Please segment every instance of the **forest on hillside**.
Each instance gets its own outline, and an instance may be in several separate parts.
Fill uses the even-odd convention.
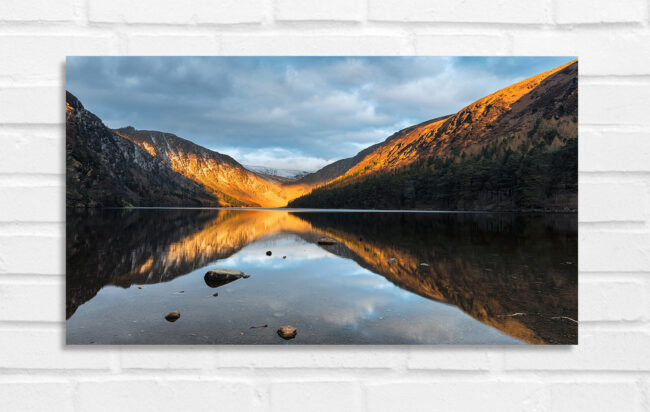
[[[477,155],[455,154],[446,158],[430,157],[422,159],[402,169],[369,175],[356,179],[352,177],[337,180],[314,190],[309,194],[294,200],[287,206],[297,208],[406,209],[466,210],[501,210],[505,211],[536,210],[576,210],[577,194],[578,149],[577,138],[564,139],[563,146],[552,150],[550,144],[556,136],[551,136],[546,140],[542,139],[534,143],[524,142],[515,150],[503,146],[506,140],[483,147]]]

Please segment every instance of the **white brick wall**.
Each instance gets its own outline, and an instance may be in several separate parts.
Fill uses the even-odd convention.
[[[193,1],[5,0],[0,3],[0,201],[0,409],[10,411],[165,410],[427,410],[641,411],[650,409],[650,111],[650,0],[491,0],[350,0],[346,1],[268,0]],[[535,55],[539,53],[580,56],[580,345],[576,347],[176,347],[64,347],[64,129],[63,124],[64,55],[171,54],[278,55],[285,54],[446,55],[461,54]]]

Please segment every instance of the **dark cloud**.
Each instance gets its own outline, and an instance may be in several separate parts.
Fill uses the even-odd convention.
[[[315,169],[333,160],[353,155],[364,147],[382,140],[395,131],[412,124],[457,111],[473,101],[519,80],[547,70],[569,61],[568,57],[203,57],[68,57],[67,62],[67,88],[111,127],[131,125],[137,128],[171,132],[212,149],[232,155],[244,163],[296,169]]]

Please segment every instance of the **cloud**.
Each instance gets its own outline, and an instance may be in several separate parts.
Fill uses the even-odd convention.
[[[334,160],[351,156],[367,146],[381,141],[401,128],[439,116],[453,113],[475,100],[517,81],[567,62],[571,58],[515,57],[461,57],[455,58],[433,57],[68,57],[67,62],[67,88],[110,127],[134,126],[139,129],[158,130],[173,133],[207,147],[229,154],[241,162],[273,167],[312,170]]]

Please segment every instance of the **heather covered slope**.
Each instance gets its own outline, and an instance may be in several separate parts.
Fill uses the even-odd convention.
[[[205,148],[173,134],[156,131],[138,130],[130,127],[114,130],[117,134],[133,142],[173,170],[198,183],[217,196],[223,205],[235,206],[277,207],[286,205],[287,201],[282,190],[282,185],[278,182],[271,179],[267,179],[247,169],[231,157]]]
[[[526,210],[530,209],[575,210],[577,206],[577,60],[522,81],[481,99],[450,116],[423,123],[403,131],[380,144],[342,175],[307,195],[289,202],[292,207],[354,208],[427,208],[463,210]]]
[[[110,207],[133,206],[219,206],[218,200],[201,186],[175,172],[135,144],[118,136],[105,126],[99,118],[84,108],[80,101],[70,93],[66,92],[66,206],[71,207]]]

